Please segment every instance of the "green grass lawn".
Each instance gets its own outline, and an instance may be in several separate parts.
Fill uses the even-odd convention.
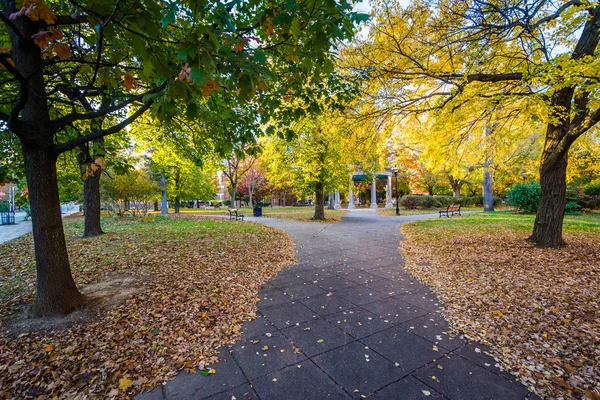
[[[400,207],[400,216],[415,215],[434,214],[438,214],[438,208],[422,209],[407,209]],[[396,216],[396,209],[394,208],[390,209],[380,208],[377,209],[377,213],[384,216]],[[462,207],[460,212],[464,212],[468,211],[472,212],[477,211],[482,211],[482,207]]]
[[[269,218],[286,219],[309,222],[314,215],[314,207],[310,206],[306,206],[304,207],[263,207],[262,209],[263,217]],[[180,208],[180,214],[217,215],[221,215],[228,216],[227,207],[224,207],[220,209],[214,209]],[[347,210],[330,210],[326,209],[325,214],[326,220],[330,222],[335,222],[340,221],[342,217],[346,214]],[[253,210],[248,207],[241,207],[237,209],[247,216],[252,216]],[[174,210],[169,209],[169,213],[174,213]]]
[[[526,233],[532,230],[535,218],[535,215],[528,215],[516,213],[512,211],[507,210],[488,213],[478,213],[466,214],[461,217],[456,217],[426,220],[414,223],[414,226],[422,230],[430,231],[433,235],[438,228],[444,227],[444,234],[449,233],[457,234],[470,231],[474,229],[492,233],[498,230],[508,230]],[[563,227],[564,232],[588,232],[600,229],[600,212],[591,212],[577,215],[565,215]]]

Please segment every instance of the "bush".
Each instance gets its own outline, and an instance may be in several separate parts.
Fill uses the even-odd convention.
[[[231,200],[229,199],[227,199],[223,201],[222,204],[226,206],[230,206],[231,204]]]
[[[579,205],[581,209],[585,209],[592,210],[600,209],[600,195],[593,196],[585,195],[586,196],[571,197],[567,197],[567,203],[571,202]]]
[[[536,213],[539,205],[541,190],[540,186],[538,182],[532,182],[530,183],[518,183],[512,186],[508,194],[508,204],[525,213]]]
[[[433,197],[436,203],[437,208],[438,207],[446,207],[452,204],[454,204],[455,200],[455,198],[451,196],[434,195]]]
[[[427,209],[434,208],[437,204],[435,200],[432,196],[428,195],[424,195],[426,196],[421,196],[420,203],[421,201],[420,208]]]
[[[415,209],[419,207],[422,203],[421,199],[419,198],[422,196],[412,195],[404,195],[400,200],[400,206],[406,209]]]
[[[584,190],[584,194],[588,196],[600,196],[600,180],[595,180],[585,185]]]
[[[573,201],[568,201],[565,206],[565,213],[568,214],[577,214],[581,211],[582,207],[582,206]]]

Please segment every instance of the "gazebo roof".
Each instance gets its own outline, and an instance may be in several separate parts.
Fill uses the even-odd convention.
[[[372,176],[375,175],[376,179],[386,179],[393,174],[392,173],[391,171],[373,172],[372,172],[368,174],[361,170],[358,170],[353,173],[352,178],[353,181],[361,181],[371,179]]]

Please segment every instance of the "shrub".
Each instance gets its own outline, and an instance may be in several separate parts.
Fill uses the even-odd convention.
[[[223,201],[222,204],[226,206],[232,205],[231,204],[231,200],[229,199],[227,199]]]
[[[435,195],[437,196],[433,196],[433,197],[436,202],[436,206],[439,207],[446,207],[454,203],[455,202],[455,198],[451,196]]]
[[[565,206],[565,213],[568,214],[577,214],[581,211],[582,207],[582,206],[573,201],[568,201]]]
[[[420,196],[420,207],[424,209],[428,209],[432,208],[436,206],[436,202],[433,197],[429,195],[424,195],[426,196]]]
[[[584,186],[584,194],[588,196],[600,196],[600,179],[591,182]]]
[[[529,183],[518,183],[512,186],[508,194],[508,204],[525,213],[536,213],[539,205],[541,190],[540,186],[538,182],[531,182]]]
[[[406,209],[415,209],[419,207],[422,203],[420,199],[421,196],[411,195],[404,195],[400,200],[400,206]]]

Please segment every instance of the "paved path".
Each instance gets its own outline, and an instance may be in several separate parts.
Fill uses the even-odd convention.
[[[4,243],[24,235],[32,231],[32,227],[30,219],[26,221],[24,219],[25,213],[17,213],[15,216],[15,224],[11,225],[0,225],[0,244]],[[63,213],[62,216],[64,217],[78,212],[78,209],[73,209]]]
[[[397,249],[400,240],[399,223],[430,217],[420,216],[393,218],[380,216],[370,210],[350,212],[340,224],[307,223],[270,219],[259,219],[261,223],[284,230],[295,240],[298,263],[279,273],[260,294],[258,319],[244,324],[244,337],[241,343],[220,351],[220,362],[215,365],[216,374],[204,378],[199,374],[180,373],[176,379],[151,392],[140,395],[139,399],[261,399],[265,400],[310,399],[428,399],[432,398],[467,399],[524,399],[531,395],[509,375],[495,368],[495,361],[481,352],[485,347],[449,335],[448,326],[440,315],[438,300],[427,287],[410,277],[401,266],[402,258]]]

